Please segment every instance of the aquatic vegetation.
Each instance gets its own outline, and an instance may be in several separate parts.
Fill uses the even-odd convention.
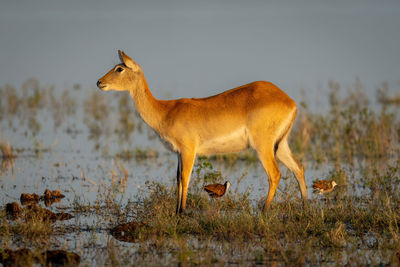
[[[137,239],[139,231],[141,227],[145,227],[147,225],[144,223],[133,222],[135,221],[127,223],[126,223],[118,225],[111,229],[110,232],[115,238],[121,241],[128,242],[135,242]]]
[[[60,202],[60,198],[61,199],[65,197],[59,190],[55,190],[51,191],[47,188],[44,193],[44,195],[40,196],[34,193],[32,194],[26,193],[22,193],[20,197],[20,201],[22,205],[26,205],[37,204],[40,200],[44,201],[46,206],[49,206],[55,202]]]
[[[299,101],[299,110],[295,125],[292,131],[290,142],[294,149],[296,155],[305,160],[319,163],[326,162],[330,160],[352,162],[357,158],[363,157],[376,158],[398,156],[398,150],[400,126],[398,115],[399,106],[394,103],[397,96],[389,96],[390,92],[387,83],[383,83],[381,87],[376,90],[376,101],[368,98],[360,81],[356,80],[352,88],[342,89],[340,84],[331,80],[328,84],[329,94],[326,100],[326,112],[316,112],[308,108],[307,101]],[[115,94],[114,102],[96,90],[82,91],[79,86],[74,89],[66,89],[56,95],[54,87],[42,87],[37,80],[31,79],[24,83],[20,90],[8,85],[1,89],[3,97],[0,103],[3,119],[7,118],[8,126],[17,132],[16,124],[25,125],[30,131],[24,134],[36,136],[42,131],[43,119],[43,110],[52,115],[54,129],[59,128],[64,122],[76,128],[76,124],[71,124],[71,118],[87,126],[89,139],[96,140],[95,148],[101,151],[108,150],[109,143],[114,137],[124,151],[127,141],[138,135],[145,135],[152,140],[156,137],[152,131],[143,131],[143,122],[138,117],[131,100],[127,94]],[[250,150],[236,154],[228,155],[219,155],[208,157],[212,160],[218,159],[232,165],[238,160],[253,163],[258,163],[257,156],[254,151]],[[72,131],[80,131],[79,128]]]
[[[33,252],[29,249],[24,248],[16,250],[7,249],[3,249],[0,253],[0,262],[5,266],[33,266],[34,263],[40,263],[44,266],[67,266],[78,265],[80,261],[80,256],[75,253],[62,250],[48,250],[40,254]]]
[[[12,147],[9,143],[5,141],[0,139],[1,162],[1,173],[5,173],[11,168],[13,173],[14,170],[14,158],[17,156],[13,153],[13,149]]]
[[[340,197],[339,193],[334,192],[329,202],[317,199],[310,202],[309,208],[304,210],[296,201],[290,202],[277,202],[269,213],[265,215],[243,196],[236,197],[229,194],[225,197],[217,200],[209,199],[206,193],[196,193],[196,189],[191,191],[188,215],[177,218],[174,215],[173,208],[176,195],[175,188],[156,183],[148,183],[148,194],[144,194],[136,204],[128,207],[126,212],[132,214],[132,222],[136,227],[138,221],[146,222],[146,226],[132,231],[133,236],[129,236],[129,231],[125,231],[124,239],[129,242],[157,244],[157,250],[161,251],[176,240],[184,240],[191,236],[202,242],[212,239],[215,244],[227,242],[234,245],[229,246],[229,250],[243,248],[247,242],[253,244],[252,252],[257,249],[257,262],[264,258],[266,262],[271,262],[271,252],[275,261],[290,263],[300,260],[305,264],[318,264],[331,261],[342,264],[349,263],[348,259],[338,256],[345,251],[357,254],[364,250],[372,250],[383,253],[387,250],[395,251],[399,249],[399,226],[400,215],[397,211],[400,207],[399,197],[389,197],[385,194],[380,195],[378,200],[367,196],[362,198],[352,195]],[[203,252],[195,252],[186,256],[186,261],[190,262]],[[359,258],[356,262],[362,264],[374,262],[372,256],[367,259]],[[387,264],[391,262],[389,258],[381,258],[376,261]],[[220,263],[224,260],[213,253],[215,261]],[[248,253],[242,257],[250,257]],[[379,247],[372,245],[379,243]],[[395,176],[400,176],[398,171]],[[354,251],[354,246],[359,249]],[[194,249],[195,245],[189,245]]]
[[[135,126],[135,122],[138,118],[133,107],[131,98],[130,98],[129,94],[119,94],[118,97],[119,98],[118,103],[118,114],[119,116],[118,123],[116,124],[114,132],[117,133],[119,142],[123,143],[131,138],[134,132]]]
[[[36,203],[32,203],[32,200],[29,205],[24,201],[21,200],[21,203],[24,203],[25,207],[20,207],[18,203],[15,202],[6,204],[5,211],[7,216],[12,219],[17,219],[21,218],[26,221],[54,222],[57,220],[68,220],[74,217],[70,214],[62,212],[58,213],[55,213],[49,210],[36,205]]]
[[[2,159],[10,159],[15,158],[15,155],[13,153],[13,149],[11,145],[7,142],[3,140],[0,140],[0,149],[2,157]]]
[[[85,113],[84,122],[88,126],[89,130],[89,139],[98,139],[102,135],[110,135],[110,129],[108,120],[109,118],[109,106],[106,101],[97,91],[93,91],[88,98],[84,102],[84,115]]]
[[[40,198],[39,195],[36,194],[22,193],[20,197],[20,201],[22,205],[34,204],[38,203]]]
[[[208,156],[198,156],[199,159],[205,159],[221,161],[225,162],[228,165],[234,165],[236,162],[241,161],[251,164],[258,163],[259,161],[256,151],[255,151],[251,149],[247,149],[243,151],[238,153],[232,154],[223,154]]]
[[[128,150],[124,150],[116,154],[116,157],[124,159],[129,159],[133,158],[137,160],[143,160],[151,158],[156,158],[159,156],[159,152],[157,150],[153,149],[145,149],[137,148],[133,151]]]
[[[338,186],[327,195],[311,195],[308,209],[302,209],[295,179],[281,166],[282,176],[274,204],[268,214],[260,213],[260,203],[254,201],[267,193],[266,177],[254,151],[248,150],[238,154],[198,157],[194,166],[188,200],[188,214],[180,217],[175,216],[176,189],[175,182],[175,156],[167,153],[138,117],[128,95],[120,94],[111,97],[78,86],[59,90],[30,79],[19,89],[6,84],[0,90],[0,125],[1,135],[0,154],[2,161],[0,205],[0,255],[25,253],[23,249],[29,249],[33,264],[46,262],[43,252],[61,249],[79,254],[84,265],[217,265],[270,265],[274,264],[301,265],[396,265],[400,251],[400,149],[400,129],[398,93],[391,91],[384,82],[376,91],[375,98],[368,97],[360,81],[347,88],[333,81],[328,83],[329,95],[323,96],[325,111],[312,109],[307,95],[298,104],[298,116],[289,141],[294,152],[306,168],[307,185],[311,193],[313,180],[337,181]],[[43,192],[47,188],[60,188],[66,197],[62,199],[50,197],[45,203],[47,208],[32,205],[41,196],[29,196],[35,200],[22,207],[16,202],[22,192]],[[222,199],[211,199],[203,189],[206,184],[223,183],[227,180],[233,183]],[[119,232],[114,239],[112,231],[120,225],[128,226],[128,231]],[[12,165],[13,173],[6,171]]]
[[[249,199],[247,192],[239,193],[228,192],[222,199],[211,199],[201,189],[204,180],[222,180],[219,173],[213,170],[211,161],[198,164],[198,170],[194,179],[202,181],[191,186],[188,215],[176,217],[173,209],[176,196],[176,187],[149,181],[144,189],[127,204],[121,204],[117,195],[108,195],[107,190],[113,191],[112,186],[104,189],[104,193],[99,193],[98,200],[94,205],[83,205],[78,203],[73,212],[77,217],[95,216],[99,222],[105,221],[105,224],[90,224],[69,229],[64,226],[56,228],[46,221],[34,220],[24,224],[17,220],[15,225],[11,225],[7,220],[0,220],[0,235],[3,239],[9,236],[14,238],[18,235],[24,235],[29,240],[44,240],[46,236],[72,231],[79,235],[83,229],[93,233],[100,231],[107,235],[112,234],[123,243],[115,241],[107,243],[108,256],[129,263],[139,263],[145,261],[151,251],[157,251],[155,263],[174,251],[179,253],[168,260],[169,265],[178,261],[186,263],[211,263],[210,258],[215,263],[222,264],[231,251],[241,252],[241,257],[234,260],[243,264],[279,262],[286,263],[320,264],[330,262],[345,264],[354,259],[360,264],[378,263],[387,264],[391,262],[391,257],[382,257],[389,251],[399,250],[400,202],[398,195],[390,195],[384,191],[376,195],[359,196],[350,193],[345,195],[335,190],[329,197],[311,200],[308,209],[303,209],[297,200],[288,201],[281,195],[268,214],[263,214],[256,204]],[[389,168],[387,172],[377,172],[375,177],[366,178],[375,182],[385,187],[387,183],[397,182],[400,176],[399,169],[396,165]],[[133,242],[143,248],[142,253],[124,253],[124,242]],[[331,171],[326,178],[330,180],[351,175],[347,170]],[[367,249],[371,254],[368,258],[357,257]],[[294,194],[297,190],[289,187],[284,195]],[[345,187],[350,188],[359,181],[351,181]],[[394,186],[393,190],[398,192],[399,188]],[[377,187],[370,183],[369,188]],[[349,256],[342,257],[343,253]]]
[[[320,114],[314,113],[307,108],[307,105],[303,104],[300,109],[298,122],[295,126],[291,137],[294,144],[294,150],[308,160],[319,163],[331,160],[338,162],[346,162],[352,164],[358,159],[363,158],[390,158],[399,156],[400,125],[397,108],[389,109],[388,103],[381,101],[377,103],[380,110],[374,109],[364,92],[360,83],[356,82],[355,88],[347,91],[345,96],[340,97],[340,85],[332,81],[329,84],[330,91],[329,98],[329,110],[327,114]]]

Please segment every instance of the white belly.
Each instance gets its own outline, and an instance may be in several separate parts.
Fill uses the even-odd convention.
[[[249,146],[249,136],[246,128],[244,127],[228,133],[227,134],[213,137],[203,141],[199,146],[197,150],[197,154],[204,155],[223,153],[232,153],[241,151]]]

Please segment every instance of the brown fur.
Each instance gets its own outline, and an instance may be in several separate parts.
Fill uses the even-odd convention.
[[[297,113],[296,103],[292,99],[276,86],[270,82],[260,81],[249,83],[213,96],[202,98],[167,100],[157,100],[150,91],[140,66],[124,53],[119,50],[119,55],[123,62],[117,65],[98,81],[98,87],[103,90],[129,91],[141,116],[146,123],[157,132],[163,141],[174,151],[178,152],[178,169],[177,173],[178,195],[177,212],[184,212],[186,208],[186,199],[188,186],[194,161],[197,154],[231,153],[240,151],[250,146],[256,150],[263,165],[268,175],[270,186],[265,206],[268,210],[275,193],[281,176],[275,158],[275,151],[278,156],[295,174],[299,184],[303,199],[308,199],[304,177],[304,168],[292,155],[287,144],[287,138]]]

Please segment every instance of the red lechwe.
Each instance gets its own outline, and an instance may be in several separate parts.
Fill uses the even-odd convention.
[[[291,153],[287,139],[297,113],[296,103],[286,94],[272,83],[263,81],[252,82],[210,97],[202,98],[167,100],[159,100],[154,97],[149,89],[142,68],[123,52],[119,51],[121,63],[112,68],[108,73],[98,80],[97,85],[101,90],[129,91],[134,101],[137,110],[144,121],[159,134],[160,138],[167,144],[169,148],[178,153],[177,182],[178,188],[177,213],[185,213],[188,186],[196,155],[207,155],[219,153],[234,153],[252,146],[257,152],[259,158],[268,175],[269,183],[269,191],[263,210],[268,210],[275,194],[281,175],[275,157],[276,156],[294,173],[299,185],[303,201],[307,201],[307,193],[303,167]]]

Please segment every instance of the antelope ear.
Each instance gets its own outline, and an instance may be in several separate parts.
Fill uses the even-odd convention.
[[[137,71],[139,68],[139,66],[128,56],[122,51],[120,50],[118,50],[118,54],[121,61],[123,63],[129,68],[130,68],[135,71]]]

